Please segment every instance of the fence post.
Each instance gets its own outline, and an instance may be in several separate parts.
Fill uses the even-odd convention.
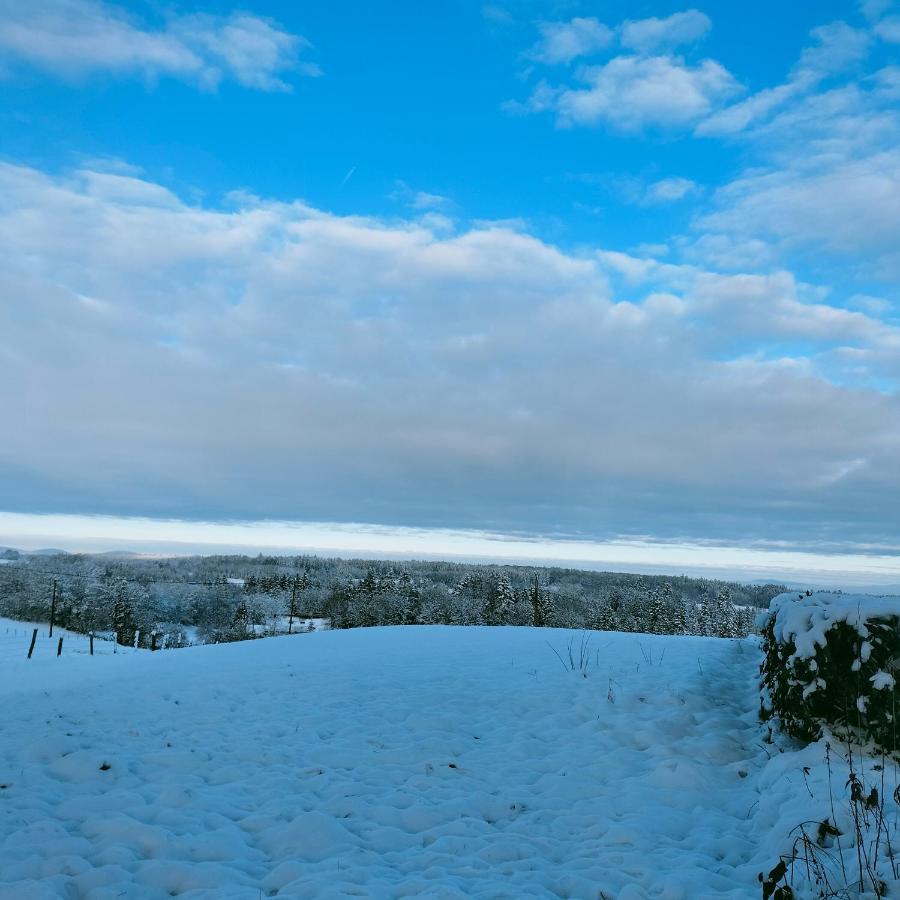
[[[90,655],[93,656],[94,654],[94,636],[93,632],[89,632],[90,651]]]
[[[57,595],[57,583],[55,578],[52,583],[52,594],[50,616],[49,634],[48,637],[53,638],[53,632],[55,616],[55,611]]]
[[[292,628],[295,611],[296,602],[297,584],[298,576],[295,575],[293,580],[289,613],[289,619],[288,634],[292,634]]]
[[[62,649],[63,645],[63,637],[59,637],[58,642],[57,653],[57,657],[61,656]]]
[[[33,650],[36,642],[38,631],[37,627],[33,631],[27,658],[29,659],[33,657],[32,656]]]

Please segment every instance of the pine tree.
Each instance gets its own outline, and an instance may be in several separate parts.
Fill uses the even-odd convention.
[[[738,636],[743,637],[756,632],[756,617],[752,609],[747,607],[742,607],[736,611],[735,629]]]
[[[135,628],[132,608],[127,598],[123,596],[116,599],[113,610],[112,624],[118,643],[129,647],[134,642]]]
[[[516,598],[507,573],[501,573],[494,578],[490,589],[488,603],[485,610],[485,621],[489,624],[508,624],[513,620]]]
[[[647,607],[647,614],[646,627],[649,632],[655,634],[667,634],[671,633],[671,622],[668,608],[661,594],[655,590],[653,590],[648,600]]]
[[[417,622],[420,608],[420,593],[414,584],[408,572],[402,571],[397,582],[397,592],[401,601],[402,615],[401,624],[413,624]]]
[[[252,616],[246,600],[242,597],[235,611],[232,619],[231,628],[232,633],[236,639],[243,639],[247,637],[250,628]]]
[[[688,611],[683,601],[676,600],[672,608],[672,614],[673,634],[681,635],[690,634],[688,622]]]
[[[693,633],[703,636],[715,636],[715,620],[712,601],[705,597],[700,603],[695,605],[695,609]]]
[[[737,636],[735,611],[729,589],[725,588],[717,594],[712,609],[712,628],[714,635],[721,637],[733,637]]]
[[[125,579],[120,577],[107,580],[103,587],[103,598],[106,604],[111,604],[111,623],[115,638],[118,643],[129,647],[134,641],[136,626],[133,607],[129,593],[129,586]]]
[[[534,575],[527,593],[527,599],[531,606],[532,622],[536,627],[546,627],[551,624],[552,614],[552,605],[549,596],[544,592],[538,576]]]
[[[605,631],[615,631],[620,630],[618,620],[617,611],[611,606],[610,602],[601,602],[600,606],[596,610],[592,618],[591,627],[598,630]]]

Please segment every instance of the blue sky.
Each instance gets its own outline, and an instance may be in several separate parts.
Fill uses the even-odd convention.
[[[76,0],[0,1],[0,372],[6,395],[0,458],[0,511],[194,519],[352,522],[607,540],[622,536],[836,552],[899,552],[900,422],[900,7],[890,2],[791,4],[564,2],[133,4]]]

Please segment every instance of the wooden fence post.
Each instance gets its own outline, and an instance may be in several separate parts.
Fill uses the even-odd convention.
[[[27,658],[29,659],[33,657],[32,656],[38,633],[38,629],[36,627],[33,631]]]
[[[57,653],[57,657],[61,656],[62,649],[63,645],[63,637],[59,637],[58,642]]]
[[[94,636],[93,632],[89,632],[90,651],[90,655],[93,656],[94,654]]]
[[[49,634],[48,637],[52,638],[54,625],[57,594],[57,583],[54,578],[52,585],[52,594],[50,616]]]

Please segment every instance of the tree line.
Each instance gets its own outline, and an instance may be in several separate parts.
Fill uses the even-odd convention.
[[[757,610],[785,588],[779,585],[752,585],[698,578],[625,574],[555,567],[484,565],[430,561],[349,560],[309,556],[203,556],[154,559],[81,554],[25,555],[8,550],[0,566],[0,615],[27,621],[48,621],[52,610],[58,625],[80,632],[108,633],[123,643],[149,645],[152,637],[169,647],[191,643],[240,640],[278,631],[310,617],[328,618],[333,628],[425,624],[472,625],[528,625],[677,634],[736,636],[752,631]]]

